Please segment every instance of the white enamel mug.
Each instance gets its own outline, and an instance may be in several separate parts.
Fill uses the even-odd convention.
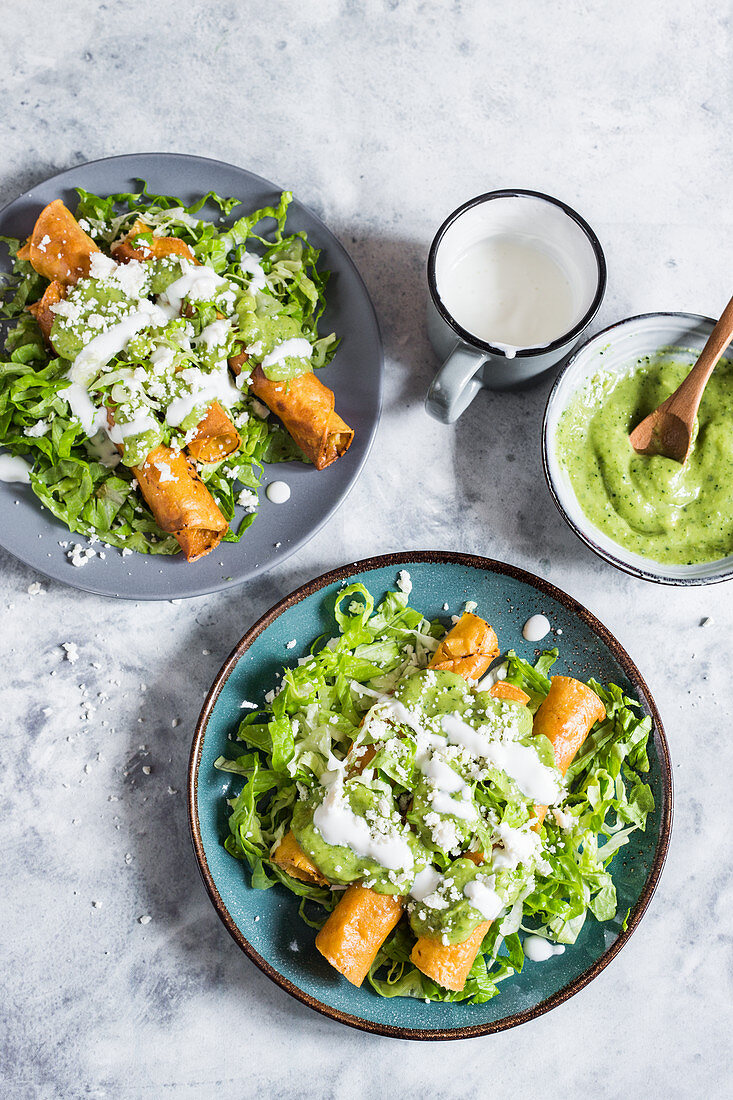
[[[454,422],[465,410],[481,388],[506,391],[559,364],[572,351],[599,309],[606,288],[606,266],[604,254],[596,235],[583,218],[561,201],[538,192],[514,189],[494,191],[469,200],[452,213],[438,230],[430,249],[427,268],[428,290],[428,336],[435,351],[444,362],[426,394],[426,410],[443,423]],[[546,344],[514,348],[491,343],[470,332],[457,321],[441,297],[441,284],[461,256],[474,245],[490,238],[517,238],[553,259],[567,280],[572,301],[572,323],[556,338]]]

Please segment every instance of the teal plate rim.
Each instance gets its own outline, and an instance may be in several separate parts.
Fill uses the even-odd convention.
[[[252,962],[269,978],[292,997],[325,1016],[359,1030],[401,1039],[434,1041],[470,1038],[503,1031],[541,1016],[572,997],[594,979],[615,958],[639,924],[656,890],[667,856],[673,819],[673,785],[669,748],[657,706],[635,662],[608,629],[580,603],[548,581],[509,563],[464,553],[430,550],[418,550],[375,556],[334,568],[306,583],[276,603],[244,634],[220,669],[207,696],[195,728],[188,769],[188,806],[190,833],[197,863],[209,898],[228,932]],[[205,736],[217,700],[236,665],[257,638],[285,612],[331,584],[348,580],[352,576],[388,567],[400,568],[420,564],[452,564],[508,577],[533,587],[541,594],[555,600],[590,629],[609,650],[633,686],[645,711],[652,717],[652,732],[657,753],[663,797],[657,842],[649,871],[640,893],[615,941],[589,966],[574,979],[532,1007],[499,1019],[470,1026],[430,1029],[386,1024],[347,1013],[314,997],[278,971],[252,945],[232,917],[219,892],[205,854],[198,809],[198,778]]]

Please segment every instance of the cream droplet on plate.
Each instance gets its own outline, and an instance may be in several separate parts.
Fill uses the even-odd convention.
[[[278,504],[284,503],[291,497],[291,491],[289,485],[282,481],[274,481],[267,486],[266,493],[268,499],[272,502]]]
[[[525,622],[522,633],[525,640],[532,642],[538,641],[545,637],[550,631],[550,623],[546,616],[542,614],[537,614],[532,616]]]
[[[551,957],[564,953],[565,947],[562,945],[553,943],[540,936],[530,935],[525,937],[522,945],[524,950],[525,957],[534,962],[538,962],[545,961]]]
[[[20,457],[13,456],[8,454],[0,455],[0,480],[7,483],[30,484],[30,468],[27,462]]]

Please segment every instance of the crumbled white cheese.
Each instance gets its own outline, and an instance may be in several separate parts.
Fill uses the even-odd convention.
[[[34,582],[29,585],[27,589],[27,593],[32,596],[45,592],[40,582]]]
[[[61,648],[65,650],[67,660],[73,665],[79,658],[78,647],[76,643],[70,642],[61,643]]]
[[[66,556],[73,566],[78,567],[83,567],[92,558],[96,556],[96,552],[91,546],[86,548],[82,547],[81,544],[75,543],[67,553]]]
[[[403,569],[399,571],[397,579],[397,586],[404,594],[409,595],[411,592],[413,586],[409,572]]]
[[[24,429],[24,436],[31,438],[37,438],[44,435],[48,432],[50,425],[48,420],[39,420],[33,425]]]

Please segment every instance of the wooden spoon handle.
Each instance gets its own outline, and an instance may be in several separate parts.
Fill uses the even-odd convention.
[[[707,382],[723,353],[733,338],[733,296],[721,315],[694,366],[676,392],[663,404],[670,412],[681,406],[683,410],[688,409],[697,396],[695,411]]]

